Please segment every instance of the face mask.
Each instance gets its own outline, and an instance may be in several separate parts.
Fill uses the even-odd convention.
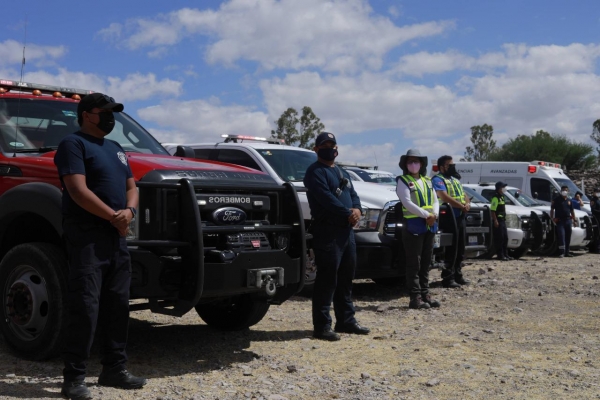
[[[421,164],[419,163],[414,163],[410,164],[407,164],[407,168],[409,172],[414,173],[419,173],[419,172],[421,168]]]
[[[103,113],[98,113],[99,118],[99,122],[97,125],[98,128],[107,134],[109,134],[113,129],[115,125],[115,120],[114,116],[112,112],[108,113],[102,112]]]
[[[561,194],[564,198],[565,197],[568,195],[568,191],[562,191]]]
[[[507,189],[506,188],[502,188],[501,191],[503,194],[507,192]]]
[[[598,193],[595,193],[595,196],[600,198],[600,192],[596,192]]]
[[[444,175],[457,178],[458,179],[462,178],[461,177],[461,175],[456,171],[456,167],[454,164],[450,164],[445,174]]]
[[[337,149],[333,148],[321,148],[320,150],[319,148],[317,153],[319,158],[320,158],[327,161],[333,161],[339,154]]]

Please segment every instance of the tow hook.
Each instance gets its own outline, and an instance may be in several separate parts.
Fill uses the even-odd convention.
[[[284,272],[283,268],[276,267],[278,268],[264,269],[253,269],[247,271],[247,287],[254,288],[264,288],[267,296],[271,297],[275,295],[278,287],[284,286]]]

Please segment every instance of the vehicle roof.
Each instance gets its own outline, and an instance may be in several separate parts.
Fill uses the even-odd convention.
[[[185,144],[187,143],[162,143],[163,147],[167,148],[170,147],[183,146],[187,146],[192,148],[221,147],[251,147],[257,149],[279,150],[283,149],[297,151],[301,151],[312,152],[314,151],[302,148],[288,145],[272,144],[264,142],[254,141],[245,141],[247,142],[234,143],[230,142],[230,143],[219,142],[213,143],[208,142]]]

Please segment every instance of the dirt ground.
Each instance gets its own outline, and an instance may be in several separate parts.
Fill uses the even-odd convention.
[[[149,378],[149,385],[135,392],[96,386],[100,367],[97,354],[90,360],[88,385],[97,399],[263,399],[267,400],[318,399],[583,399],[600,398],[599,322],[600,254],[577,253],[577,257],[564,259],[528,257],[509,262],[473,260],[465,267],[465,274],[473,283],[460,289],[442,289],[439,284],[439,273],[432,270],[433,295],[443,303],[441,309],[408,310],[408,297],[401,288],[384,288],[368,280],[355,281],[357,316],[360,323],[373,329],[369,336],[344,335],[338,343],[311,339],[310,298],[299,296],[271,309],[263,321],[246,331],[229,333],[210,329],[192,311],[182,318],[173,318],[144,311],[132,313],[129,346],[129,371]],[[0,399],[51,399],[60,397],[61,361],[29,362],[15,358],[0,338]]]

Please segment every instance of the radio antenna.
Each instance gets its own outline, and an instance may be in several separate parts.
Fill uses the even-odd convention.
[[[17,115],[15,127],[15,136],[13,146],[13,157],[16,157],[16,145],[18,141],[19,122],[20,114],[20,103],[22,95],[22,91],[20,91],[18,100],[17,105]],[[25,53],[27,36],[27,14],[25,18],[24,35],[24,43],[23,47],[21,68],[20,77],[20,83],[24,82],[24,69],[26,61],[25,57]]]

